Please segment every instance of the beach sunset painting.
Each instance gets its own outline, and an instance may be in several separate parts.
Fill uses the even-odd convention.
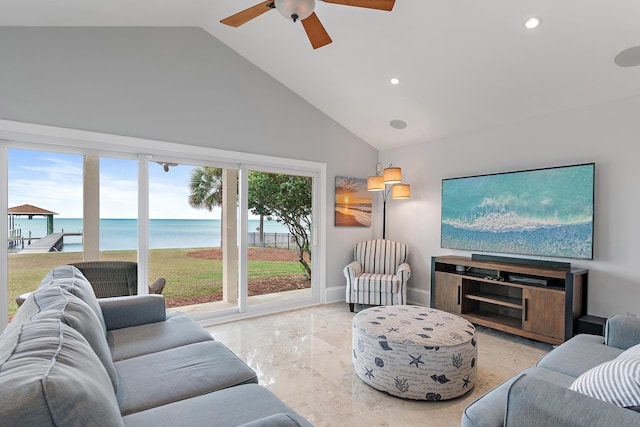
[[[336,176],[335,195],[335,226],[367,227],[371,227],[372,199],[371,193],[367,191],[366,179],[355,178]]]

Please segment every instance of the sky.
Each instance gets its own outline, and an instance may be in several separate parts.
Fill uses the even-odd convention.
[[[8,207],[29,204],[58,213],[58,218],[82,218],[82,189],[83,159],[82,155],[65,154],[13,149],[9,149],[9,184]],[[150,181],[150,218],[159,219],[220,219],[220,209],[215,207],[213,213],[203,209],[194,209],[188,204],[190,174],[194,166],[180,165],[170,168],[169,172],[165,172],[162,165],[150,161],[149,167]],[[137,218],[137,160],[101,158],[100,165],[100,218]]]

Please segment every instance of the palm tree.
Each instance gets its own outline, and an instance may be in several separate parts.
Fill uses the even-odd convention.
[[[216,167],[198,167],[192,170],[190,184],[191,193],[189,197],[189,204],[195,208],[206,209],[211,212],[214,206],[221,206],[222,202],[222,169]]]
[[[215,206],[222,206],[223,183],[222,180],[222,169],[213,167],[201,166],[192,170],[190,181],[190,187],[191,193],[188,200],[190,205],[195,208],[202,209],[206,209],[211,212]],[[223,228],[221,221],[221,237]]]

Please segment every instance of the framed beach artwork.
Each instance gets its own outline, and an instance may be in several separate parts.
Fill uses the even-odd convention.
[[[372,200],[372,195],[367,189],[367,183],[366,179],[336,176],[335,181],[335,226],[365,227],[371,227]]]

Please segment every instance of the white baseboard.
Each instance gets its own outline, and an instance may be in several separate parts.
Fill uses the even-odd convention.
[[[430,306],[430,292],[426,290],[420,289],[412,289],[410,286],[407,290],[407,300],[409,304],[414,305],[426,306],[426,307]]]
[[[346,300],[346,284],[341,286],[331,287],[325,289],[325,303],[331,303],[338,302]]]

